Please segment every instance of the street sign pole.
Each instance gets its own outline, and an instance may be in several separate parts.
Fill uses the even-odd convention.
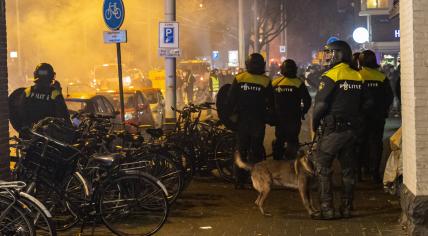
[[[120,106],[121,112],[120,112],[122,127],[125,128],[125,118],[124,99],[123,88],[122,73],[121,50],[120,42],[126,42],[126,32],[119,32],[119,30],[124,21],[125,11],[124,5],[122,0],[104,0],[103,7],[102,11],[104,20],[108,28],[113,31],[104,34],[105,40],[109,41],[105,43],[115,42],[117,51],[118,75],[119,84],[120,102]]]
[[[165,57],[166,89],[166,119],[170,122],[176,122],[176,113],[170,107],[176,107],[176,57]],[[165,21],[172,22],[176,20],[176,0],[165,0]]]
[[[121,120],[123,128],[125,128],[125,115],[124,96],[123,88],[122,71],[121,52],[121,47],[120,43],[116,43],[117,54],[118,72],[119,86],[120,100],[121,116]]]

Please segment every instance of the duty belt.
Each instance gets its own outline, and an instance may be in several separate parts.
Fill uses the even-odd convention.
[[[358,128],[357,122],[353,120],[335,116],[333,115],[329,115],[324,118],[324,126],[326,130],[327,133],[332,132],[340,132],[345,131],[350,129],[354,129]]]

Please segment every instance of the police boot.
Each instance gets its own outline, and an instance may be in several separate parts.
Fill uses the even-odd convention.
[[[340,209],[340,213],[343,218],[350,218],[352,217],[351,213],[352,209],[352,200],[348,199],[342,199],[342,203]]]
[[[331,220],[337,218],[337,217],[335,214],[334,207],[333,209],[332,205],[325,205],[323,202],[321,205],[321,210],[313,213],[311,214],[311,218],[315,220]]]
[[[321,220],[330,220],[335,218],[335,214],[333,206],[333,197],[330,177],[323,176],[319,176],[320,199],[320,211],[318,212],[313,213],[311,216],[312,219]]]

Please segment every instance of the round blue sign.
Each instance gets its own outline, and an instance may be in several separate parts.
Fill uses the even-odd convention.
[[[103,7],[103,17],[106,24],[111,30],[118,30],[121,26],[124,20],[125,11],[123,1],[121,0],[104,0]]]
[[[328,39],[326,44],[329,44],[339,40],[339,38],[334,36],[333,36]]]

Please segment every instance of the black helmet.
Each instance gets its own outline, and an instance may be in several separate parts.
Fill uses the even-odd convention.
[[[294,60],[288,59],[282,63],[280,68],[281,70],[281,74],[286,77],[293,78],[295,78],[297,75],[297,69],[298,69],[296,64]]]
[[[367,67],[375,69],[379,68],[379,66],[377,62],[376,56],[374,52],[370,50],[364,50],[359,56],[359,62],[362,67]]]
[[[52,65],[51,65],[47,63],[39,63],[41,64],[37,65],[35,70],[34,73],[35,82],[41,81],[45,81],[49,82],[53,81],[56,73],[55,73],[53,68]]]
[[[352,60],[352,51],[349,45],[349,44],[344,41],[339,40],[328,44],[324,47],[324,51],[327,52],[331,53],[328,63],[331,66],[333,66],[343,62],[344,63],[351,64]]]
[[[263,74],[265,73],[265,69],[266,63],[262,55],[258,53],[254,53],[250,55],[250,57],[245,61],[247,71],[252,74]]]

